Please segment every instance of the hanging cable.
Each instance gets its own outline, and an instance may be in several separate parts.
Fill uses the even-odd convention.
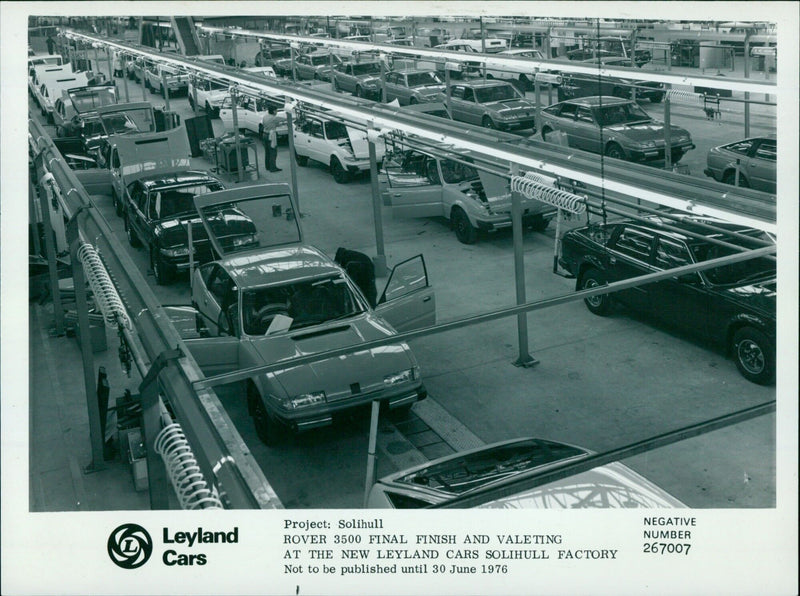
[[[77,255],[83,266],[86,278],[92,290],[96,302],[107,323],[111,325],[119,324],[128,329],[133,328],[121,299],[102,262],[98,253],[91,244],[83,242],[77,250]]]
[[[181,508],[190,510],[203,509],[223,509],[216,487],[209,488],[188,441],[183,432],[180,424],[173,422],[162,429],[157,436],[154,443],[155,452],[162,457],[169,477],[179,501]]]

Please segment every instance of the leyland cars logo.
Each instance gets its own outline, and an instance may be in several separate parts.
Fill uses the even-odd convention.
[[[153,548],[153,542],[148,532],[142,527],[136,524],[128,523],[120,526],[113,530],[108,540],[107,547],[110,558],[118,566],[127,569],[135,569],[145,564],[151,556]]]

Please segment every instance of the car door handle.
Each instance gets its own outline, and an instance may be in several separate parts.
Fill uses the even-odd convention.
[[[431,296],[427,296],[423,298],[422,302],[429,302],[431,300]]]

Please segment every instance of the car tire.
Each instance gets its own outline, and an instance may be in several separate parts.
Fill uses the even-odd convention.
[[[626,98],[625,91],[626,90],[621,87],[619,87],[615,86],[612,91],[612,96],[622,98]]]
[[[411,105],[415,105],[419,102],[418,101],[416,97],[411,97],[409,101],[409,104]]]
[[[331,158],[330,167],[331,174],[332,174],[335,181],[339,184],[344,184],[348,182],[350,178],[349,172],[344,168],[339,160],[335,156]]]
[[[359,98],[363,98],[364,96],[363,90],[361,86],[356,86],[355,92],[355,96]]]
[[[271,417],[263,403],[260,395],[254,384],[250,382],[247,390],[248,410],[252,418],[257,435],[264,444],[269,446],[273,446],[279,443],[285,437],[285,428]]]
[[[661,103],[664,97],[664,93],[661,93],[651,94],[650,99],[651,103]]]
[[[128,216],[125,216],[124,221],[124,226],[126,234],[129,244],[133,247],[138,247],[142,245],[135,231],[130,223]]]
[[[765,385],[771,384],[775,377],[775,348],[765,334],[753,327],[741,327],[734,335],[731,348],[738,370],[748,380],[756,384]]]
[[[722,180],[723,183],[733,186],[736,181],[736,175],[735,170],[731,170],[726,172]],[[739,175],[739,182],[738,186],[742,188],[749,188],[749,183],[746,177],[740,172]]]
[[[173,273],[167,264],[164,263],[157,248],[153,247],[150,252],[151,258],[151,266],[157,285],[165,285],[172,281],[173,277]]]
[[[488,116],[484,116],[482,120],[482,126],[485,128],[494,129],[498,128],[497,127],[492,119]]]
[[[584,299],[584,302],[591,313],[601,316],[606,316],[611,312],[612,304],[612,297],[608,294],[603,294]],[[605,277],[598,269],[588,269],[581,277],[579,283],[579,289],[583,290],[588,289],[592,289],[607,284]]]
[[[552,131],[551,127],[546,126],[542,128],[541,134],[543,141],[548,141],[548,136]]]
[[[295,159],[298,165],[302,167],[306,166],[308,163],[308,157],[299,155],[295,149]]]
[[[460,207],[455,207],[452,212],[451,218],[452,226],[459,241],[464,244],[474,244],[477,240],[478,230],[474,227],[473,227],[466,214]]]
[[[610,143],[606,148],[605,154],[607,157],[624,160],[625,158],[625,154],[622,148],[619,144],[615,143]]]
[[[112,202],[117,216],[123,216],[123,205],[117,194],[116,190],[112,187]]]
[[[315,81],[319,81],[320,79],[320,78],[319,74],[315,73],[313,77],[313,78]],[[297,78],[303,78],[301,77],[297,76],[299,77]]]

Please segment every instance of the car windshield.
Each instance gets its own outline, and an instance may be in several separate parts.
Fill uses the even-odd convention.
[[[774,279],[776,275],[776,261],[767,258],[761,257],[727,265],[703,271],[704,275],[714,285],[739,285],[752,282]],[[739,252],[735,248],[712,244],[699,243],[690,246],[695,259],[700,262],[731,255]],[[762,240],[769,240],[765,235]]]
[[[178,186],[160,189],[155,192],[156,199],[155,206],[159,219],[163,219],[174,218],[181,215],[192,214],[197,213],[193,201],[194,196],[217,191],[223,189],[219,183],[213,182],[208,183],[191,185],[187,186]]]
[[[433,489],[448,493],[453,496],[461,494],[499,480],[518,475],[557,462],[588,453],[580,448],[548,441],[530,439],[509,444],[496,446],[434,464],[405,476],[399,477],[396,482]]]
[[[435,74],[431,72],[420,72],[418,73],[411,73],[407,75],[408,86],[413,88],[431,85],[437,85],[441,84],[441,79]]]
[[[286,48],[284,49],[279,49],[269,50],[269,54],[270,58],[274,59],[291,58],[291,48]]]
[[[475,95],[478,103],[484,103],[514,99],[519,97],[519,95],[511,85],[495,85],[490,87],[476,88],[475,91]]]
[[[155,132],[155,120],[152,107],[147,108],[127,109],[123,111],[116,111],[101,115],[103,126],[107,135],[125,133],[150,132]]]
[[[601,106],[594,107],[595,119],[602,126],[609,126],[639,122],[651,122],[651,117],[633,102]]]
[[[330,60],[329,55],[325,54],[326,55],[309,56],[310,63],[315,66],[323,65],[327,65]]]
[[[343,138],[348,138],[348,135],[346,126],[340,122],[328,121],[324,123],[325,129],[326,139],[333,140]]]
[[[452,184],[479,179],[479,173],[472,167],[458,162],[447,160],[442,160],[441,165],[442,175],[445,183]]]
[[[286,330],[294,330],[331,321],[349,318],[365,311],[363,303],[359,300],[342,274],[337,273],[323,277],[280,285],[275,285],[244,291],[242,295],[242,314],[244,333],[255,336],[268,335]]]
[[[352,65],[352,71],[354,75],[362,75],[380,73],[380,66],[378,63],[370,62],[368,63],[361,63]]]
[[[108,105],[116,103],[116,89],[113,87],[95,87],[95,89],[70,92],[69,96],[76,111],[80,113],[94,110],[99,106]]]
[[[284,245],[298,243],[301,238],[299,226],[289,195],[280,194],[269,196],[260,196],[226,200],[214,197],[216,201],[201,207],[200,213],[218,252],[225,256],[258,248]],[[241,189],[219,193],[235,196]]]

